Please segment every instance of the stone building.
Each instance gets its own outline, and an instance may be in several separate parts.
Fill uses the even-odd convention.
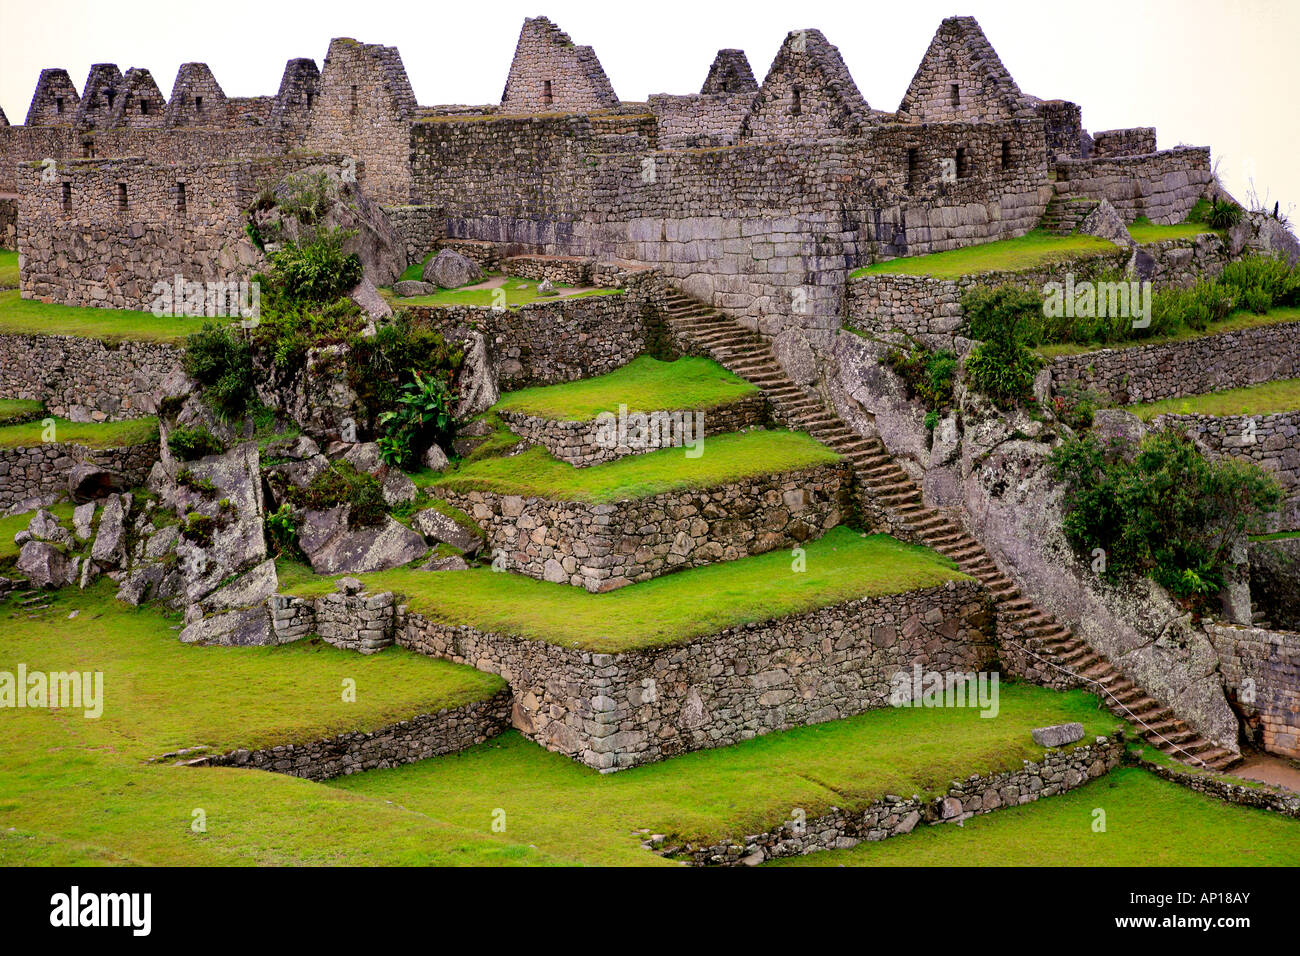
[[[620,103],[592,47],[575,45],[567,34],[545,17],[527,18],[522,28],[501,101],[503,111],[518,113],[587,112],[617,107]]]

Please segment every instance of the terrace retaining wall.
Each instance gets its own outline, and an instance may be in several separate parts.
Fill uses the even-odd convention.
[[[1143,216],[1158,224],[1171,224],[1181,222],[1214,181],[1209,147],[1178,147],[1171,150],[1132,156],[1103,156],[1086,159],[1059,159],[1056,163],[1055,193],[1063,199],[1077,198],[1106,199],[1114,206],[1124,220],[1130,223]]]
[[[599,419],[580,421],[548,419],[512,411],[500,411],[499,416],[513,432],[530,443],[543,446],[556,458],[580,468],[614,460],[632,454],[644,453],[678,445],[678,434],[667,423],[684,422],[691,427],[690,438],[698,437],[694,424],[699,411],[703,436],[718,435],[763,425],[767,419],[767,402],[760,392],[727,403],[697,410],[686,409],[648,413],[643,432],[632,420],[628,425],[629,442],[611,445],[605,437],[610,427]]]
[[[973,816],[1065,793],[1105,775],[1120,764],[1123,751],[1122,734],[1118,733],[1066,750],[1048,752],[1040,761],[1028,762],[1015,771],[972,776],[963,781],[953,781],[943,795],[930,799],[887,796],[872,802],[864,809],[851,812],[835,808],[813,819],[788,822],[773,830],[746,836],[742,844],[730,840],[708,845],[668,849],[664,852],[684,852],[696,866],[757,864],[766,860],[804,855],[817,851],[851,848],[866,840],[872,842],[911,833],[917,826],[964,822]]]
[[[1300,410],[1266,415],[1241,415],[1215,416],[1200,414],[1168,414],[1156,416],[1151,423],[1158,428],[1170,427],[1186,433],[1204,445],[1211,460],[1228,457],[1252,461],[1274,476],[1281,486],[1284,495],[1278,513],[1269,517],[1269,531],[1300,529]]]
[[[1269,752],[1292,758],[1300,758],[1300,633],[1210,623],[1206,625],[1206,630],[1217,653],[1226,686],[1246,718],[1247,725],[1258,732],[1260,744]]]
[[[42,401],[50,414],[79,422],[115,421],[157,414],[153,397],[167,377],[181,370],[183,350],[171,344],[137,341],[114,343],[74,336],[27,334],[0,335],[0,394],[7,398]]]
[[[489,698],[458,707],[421,715],[369,732],[351,732],[312,742],[282,745],[256,750],[241,749],[225,754],[199,758],[189,763],[193,766],[222,766],[271,771],[316,781],[376,769],[381,769],[460,751],[483,742],[510,728],[510,692],[504,689]]]
[[[668,572],[747,557],[814,539],[844,521],[852,511],[852,469],[846,461],[722,483],[707,488],[676,491],[638,499],[599,504],[484,492],[436,489],[435,494],[469,514],[485,532],[490,549],[505,556],[507,569],[535,578],[603,592],[650,579]]]
[[[27,447],[0,448],[0,513],[23,500],[68,492],[71,472],[79,463],[90,462],[121,474],[127,488],[143,484],[153,465],[160,457],[159,442],[154,440],[135,445],[104,449],[93,449],[78,444],[54,442]]]
[[[596,653],[435,621],[415,612],[399,613],[398,643],[415,651],[497,673],[510,682],[514,695],[513,722],[524,734],[544,746],[606,772],[622,769],[699,749],[724,746],[770,732],[847,717],[889,704],[894,674],[917,666],[941,672],[986,671],[996,660],[990,600],[977,583],[966,581],[903,593],[865,598],[773,620],[744,624],[668,646],[621,653]]]
[[[1070,383],[1109,394],[1112,403],[1121,405],[1200,394],[1300,376],[1300,322],[1290,322],[1207,335],[1188,340],[1059,356],[1049,362],[1054,388]]]

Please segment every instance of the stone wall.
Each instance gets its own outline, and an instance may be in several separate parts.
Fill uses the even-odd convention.
[[[1300,411],[1264,415],[1213,416],[1198,414],[1171,414],[1156,416],[1151,425],[1160,428],[1173,428],[1186,433],[1204,445],[1211,460],[1229,457],[1251,461],[1275,477],[1281,486],[1283,497],[1279,512],[1270,518],[1268,530],[1300,530]]]
[[[438,207],[422,205],[385,206],[384,211],[393,227],[404,243],[408,262],[413,263],[422,262],[434,251],[437,244],[446,234],[445,212]]]
[[[16,197],[0,197],[0,248],[7,249],[16,249],[17,239],[18,202]]]
[[[1056,193],[1064,199],[1079,198],[1108,199],[1127,223],[1144,216],[1156,224],[1171,224],[1181,222],[1214,182],[1209,147],[1178,147],[1174,149],[1145,155],[1061,160],[1056,163]]]
[[[222,766],[270,771],[317,781],[370,770],[387,768],[460,751],[488,740],[510,728],[510,693],[503,690],[487,699],[414,717],[374,731],[344,733],[331,738],[300,744],[286,744],[253,751],[241,749],[226,754],[200,758],[190,762],[190,766]]]
[[[1259,611],[1272,627],[1290,631],[1300,631],[1300,536],[1288,538],[1254,541],[1247,545],[1249,568],[1249,584],[1252,607]]]
[[[951,17],[943,20],[924,56],[899,106],[900,117],[916,122],[984,122],[1032,115],[1034,105],[1022,93],[973,17]]]
[[[1125,761],[1141,767],[1161,778],[1192,790],[1232,804],[1264,810],[1295,818],[1300,819],[1300,796],[1290,789],[1251,782],[1236,783],[1231,780],[1205,773],[1191,772],[1127,755]]]
[[[737,141],[740,127],[754,99],[754,90],[738,92],[682,95],[655,94],[649,97],[648,105],[658,124],[658,144],[663,149],[708,147],[732,145]]]
[[[952,280],[919,275],[876,273],[850,278],[847,289],[846,326],[872,334],[896,331],[915,336],[930,335],[950,336],[963,325],[962,296],[973,287],[988,288],[1010,284],[1039,294],[1047,282],[1063,282],[1067,273],[1073,274],[1076,281],[1092,280],[1120,274],[1131,256],[1127,251],[1115,246],[1115,251],[1059,261],[1045,267],[1016,271],[991,271],[966,275]],[[1194,238],[1167,240],[1142,246],[1139,278],[1153,282],[1153,288],[1186,287],[1199,278],[1219,274],[1232,255],[1228,246],[1216,234],[1206,234]]]
[[[1291,322],[1207,335],[1179,342],[1096,351],[1055,357],[1050,363],[1053,385],[1075,384],[1108,394],[1114,404],[1121,405],[1200,394],[1300,376],[1300,322]]]
[[[182,348],[170,344],[136,341],[109,343],[90,338],[49,335],[0,335],[0,393],[8,398],[42,401],[49,414],[78,422],[114,421],[156,414],[154,398],[164,380],[181,370]]]
[[[1156,130],[1152,127],[1139,127],[1102,131],[1092,133],[1093,144],[1091,155],[1096,158],[1120,156],[1141,156],[1156,153]]]
[[[1026,761],[1020,769],[991,774],[975,775],[961,781],[952,781],[945,793],[932,799],[888,796],[875,800],[864,809],[852,812],[836,809],[812,819],[788,822],[776,829],[746,836],[742,843],[729,840],[705,846],[688,845],[671,849],[684,854],[697,866],[753,864],[832,849],[849,849],[864,841],[873,842],[910,833],[920,825],[960,824],[974,816],[1066,793],[1108,773],[1120,764],[1124,747],[1121,733],[1064,750],[1050,750],[1040,761]]]
[[[1205,626],[1219,658],[1225,684],[1241,712],[1245,715],[1248,728],[1257,729],[1263,748],[1269,752],[1300,759],[1300,633],[1210,623]]]
[[[729,482],[704,489],[669,492],[644,498],[599,504],[473,491],[436,490],[437,495],[470,515],[486,534],[491,550],[505,554],[506,569],[535,578],[583,587],[595,593],[611,590],[673,571],[742,558],[811,540],[850,517],[852,507],[850,466],[843,462]]]
[[[83,462],[90,462],[122,474],[126,488],[142,485],[160,455],[158,440],[152,440],[141,444],[116,448],[94,449],[71,443],[54,442],[25,447],[0,448],[0,513],[12,506],[27,499],[65,493],[69,491],[69,479],[75,466]]]
[[[463,342],[473,330],[483,333],[497,362],[500,387],[504,390],[572,381],[614,371],[649,349],[653,322],[645,300],[633,292],[623,294],[562,299],[501,310],[461,306],[412,306],[407,308],[419,321],[426,322],[453,341]]]
[[[646,453],[677,444],[676,434],[669,426],[673,421],[684,421],[692,426],[691,437],[695,438],[694,424],[697,412],[702,416],[703,436],[718,435],[763,425],[768,418],[767,404],[762,394],[756,393],[726,404],[695,410],[689,409],[648,413],[647,434],[629,432],[633,441],[623,445],[615,445],[603,440],[603,427],[599,420],[577,421],[548,419],[511,411],[501,411],[499,415],[512,431],[529,442],[544,447],[554,457],[579,468],[615,460],[630,454]]]
[[[599,61],[591,47],[575,45],[567,34],[545,17],[535,17],[524,21],[501,100],[502,109],[520,113],[587,112],[619,106],[618,100]]]
[[[267,159],[193,164],[156,162],[134,159],[60,163],[53,181],[45,182],[43,168],[31,163],[19,168],[20,226],[18,249],[24,260],[20,284],[24,297],[70,305],[149,310],[156,299],[155,282],[172,285],[177,274],[187,282],[244,282],[262,259],[245,234],[246,212],[260,190],[275,183],[292,171],[319,163],[339,162],[342,158],[296,155]]]
[[[333,593],[312,599],[283,594],[272,595],[268,601],[272,629],[279,643],[288,643],[314,634],[333,646],[365,654],[377,653],[394,643],[396,598],[391,592],[370,594],[361,590],[360,583],[354,580],[351,587],[341,586]]]
[[[967,672],[986,670],[995,660],[990,602],[976,583],[963,582],[899,594],[861,599],[776,620],[740,625],[681,644],[618,654],[600,654],[442,623],[410,611],[398,633],[398,643],[416,651],[498,673],[510,682],[515,697],[513,724],[537,743],[604,771],[613,771],[699,749],[729,745],[764,733],[842,718],[889,704],[892,676],[919,663],[928,671]]]

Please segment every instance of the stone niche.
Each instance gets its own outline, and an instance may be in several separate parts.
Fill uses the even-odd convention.
[[[671,571],[742,558],[814,539],[843,521],[850,513],[852,473],[848,462],[836,462],[807,469],[740,480],[705,489],[677,491],[634,500],[597,504],[476,491],[458,492],[440,488],[434,493],[471,515],[486,533],[490,549],[504,554],[508,569],[531,577],[602,592],[646,580]]]
[[[976,582],[951,582],[928,589],[861,599],[779,619],[736,626],[683,643],[623,653],[597,653],[439,622],[410,611],[401,616],[396,642],[412,650],[502,675],[514,693],[513,722],[520,731],[540,744],[607,773],[695,750],[729,745],[766,733],[848,717],[889,703],[895,675],[920,665],[926,671],[971,673],[990,669],[996,662],[991,603]]]

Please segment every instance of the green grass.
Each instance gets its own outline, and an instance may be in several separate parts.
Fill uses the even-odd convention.
[[[869,596],[902,592],[965,579],[951,561],[928,549],[907,545],[885,535],[864,536],[841,525],[805,547],[806,571],[794,573],[790,552],[784,550],[682,571],[596,595],[575,587],[481,567],[454,573],[430,573],[407,567],[359,576],[372,591],[393,591],[406,596],[412,609],[434,620],[599,652],[619,652],[668,645],[750,622],[768,620]],[[281,592],[308,596],[332,592],[332,580],[286,564],[281,571]]]
[[[35,512],[33,511],[17,515],[0,518],[0,566],[6,565],[17,559],[20,548],[14,541],[14,536],[27,528]],[[58,502],[48,509],[58,517],[65,528],[71,529],[71,519],[74,506],[67,502]]]
[[[211,319],[183,317],[157,317],[148,312],[71,306],[52,304],[21,298],[18,290],[0,291],[0,334],[34,334],[65,335],[92,338],[110,342],[133,340],[173,343],[182,343],[187,335],[198,330]]]
[[[1266,811],[1230,805],[1179,786],[1136,768],[1120,768],[1100,779],[1070,793],[968,819],[960,826],[920,827],[911,834],[873,843],[863,843],[851,850],[828,851],[776,862],[776,866],[1276,866],[1300,866],[1300,822]],[[1105,832],[1093,832],[1094,810],[1105,811]]]
[[[1205,223],[1195,222],[1187,222],[1169,225],[1156,225],[1145,219],[1140,219],[1128,227],[1128,231],[1134,240],[1141,244],[1160,242],[1165,240],[1191,238],[1201,234],[1214,233],[1214,229]]]
[[[620,405],[625,405],[630,413],[685,409],[706,409],[729,403],[757,392],[757,387],[706,358],[684,357],[671,362],[660,361],[650,356],[641,356],[614,372],[570,383],[524,389],[504,394],[494,409],[498,411],[507,410],[549,419],[575,421],[591,421],[603,412],[619,413]]]
[[[1300,531],[1285,531],[1259,535],[1250,536],[1250,541],[1259,541],[1282,540],[1300,537]]]
[[[1289,379],[1263,383],[1258,385],[1128,406],[1126,410],[1147,421],[1160,414],[1200,414],[1214,416],[1249,415],[1263,415],[1300,409],[1300,379]]]
[[[40,401],[12,399],[0,399],[0,423],[10,422],[16,419],[28,419],[39,415],[44,407]]]
[[[540,445],[512,457],[485,458],[442,473],[440,480],[422,476],[422,481],[460,493],[473,490],[599,503],[641,498],[681,489],[713,487],[731,480],[792,471],[837,461],[840,455],[801,432],[754,430],[705,438],[700,457],[690,458],[683,447],[673,447],[580,469],[554,458]]]
[[[549,862],[544,854],[382,803],[302,780],[250,770],[176,767],[146,760],[187,746],[208,745],[217,750],[314,739],[346,731],[373,729],[413,715],[484,698],[503,686],[498,677],[395,649],[367,657],[309,641],[275,648],[210,648],[180,645],[176,636],[180,621],[149,609],[129,609],[113,601],[111,581],[84,592],[62,590],[48,610],[30,613],[5,605],[0,670],[13,672],[21,661],[32,671],[102,671],[105,709],[100,719],[86,719],[79,710],[7,709],[3,712],[4,760],[0,762],[0,864],[285,865],[415,865]],[[342,701],[343,680],[356,680],[356,702]],[[196,808],[206,815],[206,833],[190,830]]]
[[[975,709],[884,708],[846,719],[766,735],[729,747],[700,751],[606,776],[539,748],[512,732],[469,751],[389,770],[375,771],[333,781],[342,790],[379,798],[468,827],[486,827],[494,809],[505,810],[507,831],[501,838],[535,845],[546,852],[606,865],[663,864],[664,860],[640,848],[640,828],[678,840],[715,841],[763,831],[789,820],[797,807],[811,820],[834,805],[851,812],[887,794],[931,796],[970,774],[1016,769],[1046,752],[1029,738],[1033,726],[1078,720],[1091,736],[1112,732],[1119,723],[1083,692],[1058,693],[1027,685],[1000,686],[998,718],[984,720]]]
[[[1035,351],[1042,356],[1049,359],[1060,356],[1082,354],[1103,349],[1118,349],[1149,345],[1160,345],[1197,339],[1209,335],[1240,331],[1283,323],[1300,321],[1300,307],[1282,307],[1273,309],[1262,315],[1244,311],[1235,312],[1222,321],[1213,324],[1204,330],[1184,329],[1175,334],[1134,339],[1103,344],[1059,343],[1038,346]]]
[[[453,290],[442,290],[433,294],[393,299],[402,306],[455,306],[491,307],[500,304],[499,294],[495,289],[467,287]],[[537,292],[538,280],[508,277],[503,285],[506,295],[504,305],[509,309],[536,302],[549,302],[584,297],[622,294],[623,290],[602,288],[586,290],[565,296],[541,295]],[[403,274],[402,279],[419,280],[421,267],[412,266]],[[574,287],[558,283],[553,283],[555,290],[566,290]],[[486,276],[487,279],[496,278],[495,274]]]
[[[0,249],[0,290],[17,289],[19,282],[18,252],[11,250]]]
[[[1115,244],[1095,236],[1079,234],[1060,236],[1041,230],[1034,230],[1023,236],[920,256],[905,257],[872,264],[854,271],[850,278],[881,274],[923,275],[938,278],[956,278],[969,274],[993,271],[1020,271],[1038,268],[1062,259],[1119,252]]]
[[[43,420],[0,426],[0,448],[27,447],[39,446],[47,441],[76,444],[91,448],[105,449],[139,444],[158,440],[158,424],[156,418],[140,418],[117,422],[91,423],[74,423],[61,418],[53,418],[53,434],[48,433]]]

